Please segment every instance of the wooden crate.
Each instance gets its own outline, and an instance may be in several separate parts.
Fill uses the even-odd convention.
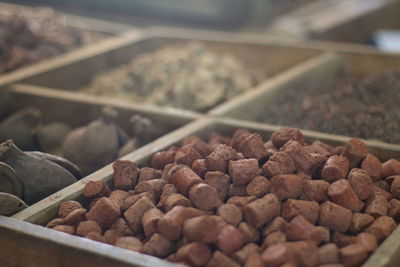
[[[0,242],[9,242],[11,236],[23,227],[23,237],[28,239],[35,244],[44,242],[50,245],[56,242],[56,247],[52,248],[57,252],[63,246],[72,247],[71,252],[79,249],[77,253],[85,260],[91,255],[100,255],[115,263],[121,264],[121,249],[90,240],[83,241],[79,238],[38,226],[33,226],[25,223],[44,224],[55,217],[59,204],[64,201],[72,199],[81,200],[83,186],[90,180],[102,181],[110,183],[112,179],[113,168],[109,165],[95,173],[12,216],[15,222],[0,216],[0,232],[4,231],[7,235],[0,235]],[[237,128],[245,128],[259,133],[267,139],[278,127],[274,126],[252,122],[247,122],[221,118],[208,118],[204,117],[164,136],[152,143],[128,155],[124,158],[138,163],[142,166],[148,166],[150,157],[156,152],[178,143],[185,137],[192,135],[196,135],[206,138],[213,130],[230,136]],[[400,258],[400,244],[396,241],[400,235],[400,227],[398,227],[370,258],[364,266],[368,267],[377,266],[395,266]],[[321,140],[334,145],[344,142],[348,139],[340,136],[329,136],[316,132],[308,131],[303,133],[307,141]],[[127,258],[132,266],[140,265],[144,259],[148,262],[155,260],[152,256],[141,255],[133,252]],[[42,247],[32,246],[30,252],[35,255],[32,263],[42,263],[48,255],[40,254]],[[388,155],[383,148],[377,150],[374,146],[370,147],[378,157],[386,160]],[[395,151],[391,151],[390,155],[396,154],[400,157],[400,148]],[[68,264],[64,266],[72,266],[74,261]],[[3,252],[7,253],[7,246]],[[103,253],[107,247],[107,254]]]
[[[85,30],[90,31],[103,33],[109,36],[109,37],[104,38],[103,42],[110,37],[122,34],[127,31],[133,31],[133,27],[122,24],[105,21],[72,15],[64,14],[63,13],[66,25]],[[11,72],[0,74],[0,87],[13,83],[28,77],[45,71],[54,66],[54,59],[59,56],[41,60],[36,63],[24,66]],[[90,49],[98,44],[94,43],[83,46],[83,47],[72,50],[60,56],[69,57],[74,57],[75,54],[82,50]],[[0,2],[0,8],[15,7],[23,7],[18,5]]]
[[[151,119],[154,124],[151,136],[148,136],[144,145],[199,118],[199,115],[193,112],[177,112],[150,106],[136,105],[127,104],[105,98],[101,99],[90,97],[82,97],[67,91],[63,92],[35,86],[18,84],[14,84],[7,88],[8,95],[14,104],[12,113],[28,107],[33,107],[39,109],[42,115],[42,123],[61,122],[66,124],[73,129],[79,127],[87,125],[94,120],[98,119],[102,108],[106,106],[114,109],[119,113],[115,123],[127,133],[131,132],[130,118],[134,115],[139,115]]]
[[[0,266],[39,266],[44,267],[65,266],[94,266],[98,267],[119,266],[123,267],[132,266],[144,266],[148,267],[155,266],[171,267],[181,265],[172,264],[157,258],[148,256],[135,252],[92,241],[82,238],[54,231],[49,231],[43,227],[22,221],[0,216],[0,241],[4,249],[0,249]]]
[[[80,54],[73,58],[66,59],[62,57],[59,58],[59,63],[49,70],[22,80],[21,82],[28,84],[73,91],[85,86],[97,73],[114,68],[128,62],[137,56],[144,53],[152,51],[164,46],[174,44],[182,44],[195,41],[205,44],[209,49],[218,53],[227,53],[232,54],[240,60],[246,68],[261,71],[264,75],[266,80],[278,73],[298,63],[317,55],[322,52],[315,49],[304,47],[294,47],[258,42],[239,34],[232,34],[214,32],[215,35],[222,34],[222,38],[214,39],[209,36],[210,32],[196,31],[186,35],[187,32],[175,29],[160,28],[156,28],[139,34],[136,32],[117,37],[107,46],[97,47]],[[86,94],[80,92],[81,95]]]
[[[261,114],[262,108],[278,93],[295,85],[304,79],[316,75],[331,75],[343,71],[349,71],[360,76],[399,66],[400,56],[376,52],[365,46],[336,44],[321,42],[303,42],[250,34],[235,34],[204,31],[191,31],[157,27],[144,32],[126,32],[89,48],[85,48],[43,63],[36,64],[37,71],[16,79],[21,82],[7,87],[16,99],[17,108],[33,105],[41,109],[46,116],[44,121],[61,120],[75,127],[85,124],[95,118],[103,105],[109,105],[120,111],[122,127],[128,127],[124,123],[131,114],[140,114],[151,118],[164,130],[159,138],[123,158],[145,166],[149,164],[149,159],[153,154],[181,141],[185,137],[195,134],[205,138],[212,130],[231,135],[236,128],[245,128],[261,133],[265,138],[280,127],[253,121]],[[119,65],[131,59],[125,56],[129,53],[133,56],[168,44],[193,40],[202,42],[217,52],[230,52],[236,55],[249,67],[261,68],[268,73],[268,77],[254,89],[236,97],[216,107],[205,114],[182,110],[76,93],[74,89],[87,82],[90,76],[104,68]],[[71,199],[82,200],[82,189],[89,180],[104,181],[111,184],[113,171],[110,164],[103,168],[16,214],[11,218],[0,217],[0,243],[7,244],[0,252],[0,265],[29,266],[71,266],[80,264],[106,266],[113,264],[124,266],[168,266],[172,264],[154,258],[93,241],[57,232],[31,223],[42,225],[54,217],[60,203]],[[364,266],[395,266],[400,259],[400,244],[395,243],[400,235],[400,227],[381,246]],[[366,141],[370,151],[385,160],[391,158],[400,158],[400,146],[374,141]],[[311,131],[302,131],[308,141],[319,140],[335,145],[346,142],[350,137],[334,135]],[[74,112],[60,112],[64,109]],[[26,257],[20,257],[25,253]]]
[[[395,70],[399,70],[400,62],[400,56],[395,54],[379,53],[375,52],[365,53],[355,53],[340,52],[336,53],[326,53],[296,66],[275,76],[271,79],[260,85],[250,93],[236,97],[229,102],[221,105],[209,113],[218,116],[234,118],[244,120],[262,121],[264,115],[265,107],[274,102],[277,97],[290,90],[295,90],[303,84],[316,79],[329,79],[337,76],[341,73],[348,73],[355,77],[362,77],[366,75],[376,74],[388,69]],[[377,140],[365,140],[370,144],[376,144],[377,147],[383,147],[388,151],[400,148],[400,144],[391,144]],[[289,127],[292,125],[284,125]]]
[[[338,44],[329,42],[311,41],[304,42],[299,40],[285,39],[278,37],[272,37],[256,34],[244,34],[199,30],[186,30],[177,28],[159,27],[153,27],[143,31],[130,31],[100,43],[96,46],[81,50],[69,55],[61,56],[54,60],[45,64],[37,64],[35,70],[36,74],[27,75],[24,79],[17,79],[21,83],[52,88],[59,90],[74,91],[84,86],[93,78],[96,73],[116,67],[128,62],[138,55],[155,50],[166,45],[187,43],[195,41],[205,44],[208,48],[217,53],[229,53],[234,55],[243,63],[246,68],[263,71],[265,77],[256,88],[260,87],[264,84],[274,80],[277,76],[317,57],[325,52],[338,52],[355,62],[350,66],[357,69],[357,73],[369,73],[371,66],[375,69],[379,68],[370,64],[364,64],[367,59],[383,68],[388,67],[394,68],[398,62],[397,59],[393,59],[389,56],[385,56],[367,46],[359,45]],[[363,62],[357,65],[358,55],[366,55]],[[257,90],[249,90],[241,95],[251,95]],[[162,107],[179,112],[185,112],[184,110],[167,107]],[[233,100],[228,100],[222,105],[229,105]],[[82,96],[88,96],[88,93],[78,92]]]

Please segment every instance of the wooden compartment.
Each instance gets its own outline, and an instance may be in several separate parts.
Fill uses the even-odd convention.
[[[234,98],[229,103],[223,104],[211,111],[210,114],[244,120],[263,121],[268,121],[265,107],[274,102],[276,98],[291,90],[295,90],[304,84],[316,80],[331,79],[345,73],[357,78],[361,78],[368,75],[377,74],[387,70],[399,70],[400,56],[395,54],[381,53],[371,51],[363,53],[349,52],[326,53],[310,60],[297,65],[290,69],[277,75],[271,79],[260,85],[253,91],[245,95]],[[377,140],[370,140],[370,142],[376,143],[388,148],[395,147],[400,147],[400,144],[396,145],[390,144]],[[289,127],[294,125],[283,125]]]
[[[27,84],[42,86],[51,88],[75,91],[89,83],[97,73],[117,67],[128,62],[137,56],[144,53],[150,52],[167,45],[176,44],[183,44],[194,41],[202,43],[211,50],[217,53],[228,53],[233,55],[240,60],[247,69],[261,71],[265,79],[269,79],[278,73],[283,71],[291,66],[317,55],[321,52],[316,49],[304,47],[292,47],[288,45],[260,42],[254,37],[246,39],[246,35],[221,33],[216,32],[212,33],[200,31],[189,31],[174,29],[161,29],[149,31],[145,33],[128,33],[122,36],[117,37],[106,46],[104,43],[73,58],[68,59],[60,57],[58,63],[54,62],[53,67],[48,69],[21,81]]]
[[[263,108],[278,94],[284,90],[289,90],[306,79],[319,75],[324,77],[347,71],[360,77],[389,68],[399,68],[400,56],[375,52],[362,46],[344,46],[314,42],[300,43],[270,39],[256,35],[241,35],[199,31],[192,33],[160,28],[156,31],[142,32],[129,32],[100,43],[95,46],[82,49],[46,62],[37,64],[25,72],[8,79],[4,84],[22,80],[22,82],[8,87],[16,100],[16,109],[31,106],[39,107],[45,115],[45,121],[61,120],[75,127],[85,124],[97,117],[101,106],[108,105],[119,110],[121,127],[127,127],[126,122],[131,114],[140,114],[153,119],[163,130],[157,139],[123,158],[137,162],[143,166],[147,165],[151,156],[155,153],[180,142],[183,138],[194,134],[203,137],[214,131],[229,135],[239,128],[245,128],[258,132],[266,138],[280,126],[254,122],[263,114]],[[167,44],[192,41],[193,40],[203,42],[212,49],[219,52],[227,51],[235,54],[245,62],[246,66],[261,68],[269,74],[266,80],[251,91],[236,97],[217,107],[204,116],[193,112],[83,94],[72,91],[88,81],[93,74],[105,68],[119,65],[129,60],[127,53],[134,56]],[[0,243],[9,244],[0,251],[0,265],[25,266],[29,265],[52,266],[56,265],[69,266],[85,264],[103,266],[115,265],[122,266],[171,266],[170,263],[148,256],[89,240],[57,232],[38,226],[54,218],[59,204],[66,200],[73,199],[82,200],[82,189],[89,180],[100,180],[111,184],[113,171],[110,164],[75,183],[38,202],[10,218],[0,217]],[[395,266],[400,259],[400,245],[397,241],[400,236],[400,228],[397,228],[372,256],[364,266]],[[376,141],[366,140],[369,150],[384,160],[391,158],[400,158],[400,146]],[[319,140],[336,145],[347,141],[349,137],[302,130],[308,141]],[[338,53],[322,53],[325,51],[335,51]]]
[[[119,113],[115,123],[127,133],[131,133],[132,126],[129,119],[134,115],[140,115],[151,120],[154,125],[151,132],[146,137],[141,139],[142,146],[150,142],[195,120],[199,117],[197,114],[188,112],[184,113],[178,113],[160,109],[156,107],[143,107],[139,105],[129,105],[108,99],[94,99],[90,97],[81,97],[73,93],[67,91],[63,92],[35,86],[15,84],[6,88],[9,93],[8,95],[14,104],[11,111],[16,112],[28,107],[33,107],[41,110],[41,123],[44,124],[55,122],[59,122],[64,123],[73,129],[86,125],[93,121],[98,119],[101,113],[101,109],[106,106],[114,109]]]
[[[87,31],[102,33],[106,36],[99,42],[103,42],[113,36],[121,34],[126,31],[130,30],[132,31],[133,27],[122,24],[105,21],[61,13],[64,16],[65,24],[69,26]],[[36,62],[19,68],[13,71],[0,74],[0,87],[4,86],[42,72],[52,65],[55,59],[61,56],[66,58],[77,51],[84,50],[87,48],[98,45],[95,42],[84,46],[73,49],[63,54],[61,54],[55,57],[42,59]],[[19,5],[0,2],[0,9],[5,8],[30,8],[28,7]]]
[[[68,235],[38,226],[31,225],[26,223],[44,224],[54,217],[61,202],[71,199],[82,200],[82,190],[86,182],[90,180],[102,181],[110,183],[112,179],[113,168],[109,165],[95,173],[16,214],[10,219],[0,218],[0,230],[9,231],[8,235],[0,235],[0,241],[10,240],[9,236],[14,234],[18,229],[24,228],[22,235],[24,239],[30,239],[32,243],[42,242],[50,244],[57,243],[53,251],[59,251],[63,246],[72,247],[74,251],[79,248],[79,256],[86,260],[89,255],[101,256],[118,264],[123,264],[121,257],[121,249],[89,240],[84,241],[78,237]],[[213,131],[228,135],[232,134],[237,128],[245,128],[259,133],[267,139],[279,127],[260,123],[240,121],[229,119],[203,117],[175,131],[168,134],[148,145],[124,157],[124,159],[136,162],[143,166],[148,166],[150,157],[157,152],[165,149],[172,145],[177,144],[184,138],[191,135],[196,135],[205,138]],[[400,235],[400,226],[385,241],[364,265],[368,267],[377,266],[386,267],[395,266],[400,257],[400,244],[396,241]],[[310,131],[304,131],[303,133],[307,141],[320,140],[335,145],[345,142],[349,138],[338,136],[328,135]],[[400,157],[400,149],[394,146],[390,151],[378,144],[366,142],[370,150],[383,160],[393,157]],[[147,266],[142,260],[150,261],[154,257],[133,253],[126,258],[132,266],[143,264]],[[45,260],[46,255],[40,255],[39,249],[33,246],[31,252],[37,256],[32,260],[39,263]],[[107,247],[107,255],[101,252]],[[16,223],[14,227],[9,226],[12,222]],[[3,252],[6,253],[8,248],[6,247]]]
[[[0,266],[17,266],[21,267],[30,266],[52,267],[57,266],[95,266],[99,267],[118,266],[124,267],[131,266],[144,266],[148,267],[157,266],[169,267],[181,265],[172,264],[157,258],[148,256],[135,252],[100,243],[74,236],[49,230],[40,226],[7,217],[0,216],[0,240],[5,249],[0,250]]]

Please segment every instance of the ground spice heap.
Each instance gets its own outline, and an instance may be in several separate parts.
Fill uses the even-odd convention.
[[[102,181],[90,181],[84,186],[83,193],[89,203],[86,207],[75,201],[66,201],[59,206],[58,217],[49,222],[46,227],[124,248],[192,266],[263,266],[267,267],[361,266],[380,244],[392,233],[400,219],[400,162],[392,159],[383,163],[368,152],[366,145],[358,139],[351,139],[342,146],[334,147],[319,141],[308,144],[298,129],[284,128],[272,134],[269,141],[265,143],[262,136],[244,129],[237,130],[231,139],[213,132],[208,143],[195,136],[185,138],[181,145],[153,155],[150,167],[139,168],[137,164],[129,161],[118,160],[113,163],[113,191]]]
[[[363,80],[359,80],[347,78],[338,78],[327,81],[309,81],[305,84],[288,90],[281,94],[271,103],[266,107],[265,111],[260,119],[269,123],[319,131],[323,132],[369,139],[376,139],[387,142],[400,144],[400,110],[399,106],[400,100],[400,72],[387,72],[368,77]]]
[[[98,74],[83,91],[98,95],[114,96],[139,102],[146,102],[164,106],[200,111],[208,109],[223,101],[250,89],[257,83],[257,79],[260,75],[254,75],[245,68],[232,54],[217,54],[202,44],[193,42],[186,45],[173,45],[162,48],[152,53],[143,54],[124,66],[110,71]]]
[[[56,12],[50,8],[10,7],[1,7],[0,14],[0,73],[8,72],[18,68],[38,61],[42,59],[52,57],[88,43],[92,43],[106,36],[104,34],[82,30],[65,24],[65,16]]]

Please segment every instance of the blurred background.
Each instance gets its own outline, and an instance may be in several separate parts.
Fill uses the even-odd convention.
[[[69,1],[53,0],[25,1],[11,1],[9,2],[27,5],[47,5],[66,12],[83,16],[87,16],[127,24],[139,27],[145,27],[158,25],[191,28],[201,28],[240,32],[254,32],[305,39],[309,38],[334,41],[360,43],[374,45],[386,51],[399,51],[400,5],[398,0],[245,0],[117,0],[113,1],[101,0],[73,0]]]

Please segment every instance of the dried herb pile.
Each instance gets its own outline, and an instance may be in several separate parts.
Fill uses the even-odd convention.
[[[174,45],[162,48],[152,53],[143,54],[127,64],[114,70],[98,74],[83,91],[97,95],[114,96],[139,102],[145,102],[160,105],[199,111],[206,110],[232,97],[252,88],[257,82],[258,75],[250,72],[231,54],[218,54],[212,51],[204,45],[194,42],[187,45]]]

